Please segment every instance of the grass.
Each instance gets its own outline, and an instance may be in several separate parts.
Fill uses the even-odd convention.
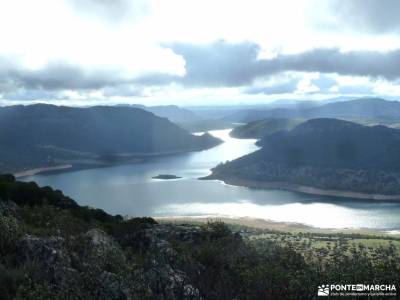
[[[353,251],[361,249],[367,251],[368,256],[378,255],[384,249],[388,249],[393,246],[400,257],[400,236],[386,233],[381,231],[366,229],[324,229],[311,227],[300,224],[270,222],[262,220],[243,218],[236,219],[220,218],[235,232],[240,232],[243,237],[250,243],[255,243],[265,241],[271,241],[276,242],[281,246],[290,248],[301,254],[306,258],[311,259],[320,258],[324,260],[332,258],[335,254],[335,250],[340,249],[342,254],[351,256]],[[162,223],[188,223],[198,225],[203,224],[211,220],[208,218],[159,218],[158,221]]]

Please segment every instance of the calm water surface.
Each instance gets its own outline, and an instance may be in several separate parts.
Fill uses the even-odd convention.
[[[380,202],[318,196],[275,190],[258,190],[226,185],[218,181],[201,181],[196,178],[210,174],[210,169],[219,163],[236,158],[256,150],[255,140],[242,140],[229,138],[229,130],[218,130],[210,133],[223,139],[225,143],[208,150],[158,158],[153,161],[139,164],[84,170],[48,175],[38,175],[25,178],[26,181],[35,180],[40,186],[48,185],[61,190],[81,204],[101,208],[110,213],[134,216],[211,216],[251,217],[279,221],[303,223],[309,225],[327,228],[372,228],[394,230],[400,229],[400,202]],[[155,175],[167,173],[183,177],[182,179],[164,181],[150,178]]]

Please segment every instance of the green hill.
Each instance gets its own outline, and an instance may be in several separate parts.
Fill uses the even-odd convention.
[[[121,160],[128,157],[146,156],[186,151],[202,150],[220,144],[220,140],[207,134],[200,136],[192,135],[166,119],[158,117],[151,113],[138,108],[120,107],[106,107],[74,108],[40,104],[27,106],[14,106],[0,108],[0,171],[13,171],[24,168],[42,166],[52,163],[69,163],[79,161],[85,161],[92,163],[104,161],[109,162]]]
[[[236,138],[251,139],[260,139],[265,136],[283,130],[290,130],[294,128],[294,127],[302,122],[302,120],[293,119],[275,118],[266,119],[250,122],[244,125],[239,126],[233,129],[230,134],[231,136]]]
[[[376,194],[400,194],[400,130],[381,126],[365,126],[346,121],[331,119],[313,119],[299,125],[290,131],[281,131],[265,137],[257,143],[263,148],[253,153],[214,168],[212,177],[223,179],[239,179],[252,180],[260,182],[282,182],[309,186],[324,189]]]
[[[178,123],[198,121],[202,121],[202,118],[198,116],[193,112],[191,110],[174,105],[147,106],[138,104],[129,105],[129,104],[124,105],[120,104],[115,107],[125,107],[138,108],[152,113],[157,116],[169,119],[171,122]]]

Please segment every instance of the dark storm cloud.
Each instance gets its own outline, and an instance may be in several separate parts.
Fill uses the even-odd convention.
[[[330,9],[333,16],[336,20],[339,26],[346,25],[357,31],[367,31],[376,33],[395,32],[400,30],[400,20],[399,16],[400,10],[400,1],[396,0],[350,0],[346,1],[342,0],[330,0]]]

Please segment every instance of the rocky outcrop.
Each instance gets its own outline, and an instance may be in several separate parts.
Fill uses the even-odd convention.
[[[20,222],[17,218],[17,206],[14,202],[10,201],[2,201],[0,198],[0,256],[7,252],[15,250],[15,246],[18,239],[21,233],[21,226]]]
[[[76,237],[75,242],[82,243],[83,252],[75,252],[68,241],[60,237],[38,237],[27,235],[20,239],[17,245],[18,262],[22,265],[33,264],[45,281],[54,283],[51,288],[58,295],[85,294],[85,288],[91,291],[89,298],[108,299],[200,299],[200,291],[191,283],[187,274],[175,266],[178,254],[170,241],[180,239],[188,243],[192,243],[201,238],[201,230],[196,226],[154,225],[131,234],[125,242],[133,246],[133,251],[141,254],[146,260],[133,269],[126,266],[126,255],[117,241],[102,230],[95,228],[88,231],[81,237]],[[75,291],[65,293],[67,288],[75,285]]]
[[[116,247],[117,245],[115,241],[106,233],[104,231],[97,228],[93,228],[86,233],[86,237],[88,237],[91,243],[94,247]]]
[[[193,243],[201,239],[202,234],[200,228],[196,226],[184,225],[158,224],[141,229],[137,231],[133,231],[123,237],[121,241],[125,246],[134,248],[138,252],[147,257],[141,267],[134,271],[132,290],[146,298],[153,299],[200,299],[200,292],[190,280],[187,274],[177,267],[177,262],[179,255],[173,245],[174,242]]]
[[[0,198],[0,215],[5,216],[16,216],[16,212],[18,207],[14,202],[10,201],[5,201]]]

